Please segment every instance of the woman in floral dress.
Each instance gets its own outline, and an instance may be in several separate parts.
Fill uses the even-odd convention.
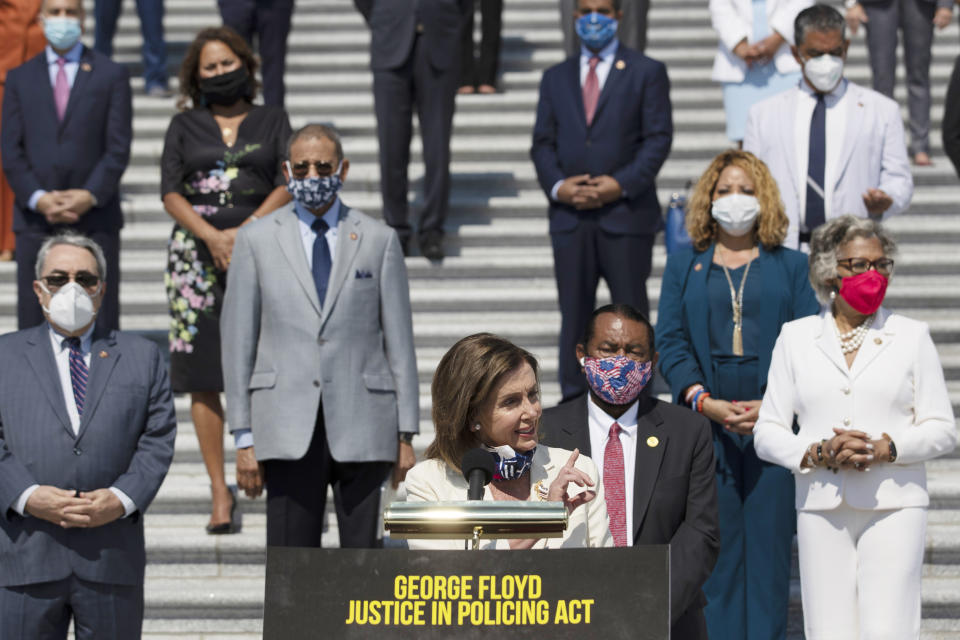
[[[191,393],[191,414],[211,484],[212,512],[207,529],[208,533],[233,533],[239,530],[235,495],[225,483],[223,444],[223,409],[219,398],[223,387],[220,353],[219,316],[233,244],[238,227],[266,215],[290,200],[281,171],[284,148],[291,133],[288,117],[282,108],[252,105],[258,86],[255,77],[257,64],[246,42],[228,26],[202,30],[187,51],[180,72],[181,112],[172,119],[166,134],[161,164],[161,191],[164,207],[176,222],[170,242],[165,280],[171,311],[169,342],[171,354],[171,378],[174,391]]]

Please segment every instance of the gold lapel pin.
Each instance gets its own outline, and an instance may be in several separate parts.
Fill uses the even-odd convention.
[[[703,267],[701,263],[697,263],[694,267],[694,270],[699,272],[700,271],[701,271]]]
[[[356,233],[352,232],[351,232],[349,237],[350,237],[351,240],[356,240],[358,236],[357,235]]]
[[[85,62],[81,64],[81,70],[85,72],[89,72],[92,70],[92,66],[88,63]]]
[[[617,60],[615,64],[616,69],[621,70],[625,69],[626,65],[625,61],[621,60]]]
[[[882,344],[882,339],[880,338],[875,338],[874,342],[878,345]]]
[[[99,352],[99,356],[102,360],[103,359],[108,357],[108,353],[105,351],[101,351]]]
[[[646,443],[648,447],[654,448],[658,446],[659,444],[659,439],[655,436],[651,436],[647,438]]]

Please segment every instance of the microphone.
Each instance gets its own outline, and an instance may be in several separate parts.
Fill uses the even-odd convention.
[[[467,451],[462,458],[461,468],[463,475],[469,484],[468,495],[468,500],[482,500],[484,487],[492,480],[495,470],[495,463],[490,453],[480,448],[474,448]]]

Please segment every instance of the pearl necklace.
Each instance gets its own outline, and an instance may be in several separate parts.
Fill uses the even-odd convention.
[[[841,352],[845,355],[857,351],[863,343],[872,322],[873,314],[870,314],[860,325],[849,331],[841,334],[838,327],[834,325],[835,331],[840,343]]]

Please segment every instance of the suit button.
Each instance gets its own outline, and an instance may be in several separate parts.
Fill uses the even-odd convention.
[[[851,393],[851,389],[848,387],[844,387],[842,390],[843,394],[848,395]]]
[[[77,456],[79,456],[82,454],[82,450],[80,448],[76,447],[73,449],[73,453]]]
[[[585,146],[588,147],[590,147],[592,144],[590,140],[588,138],[585,142]]]
[[[851,420],[848,418],[844,418],[843,423],[845,426],[849,426],[851,424]]]
[[[416,32],[421,34],[424,33],[425,28],[424,27],[423,23],[418,23],[416,26]]]
[[[322,338],[318,338],[318,345],[324,345],[326,342],[326,340]]]
[[[313,386],[319,388],[321,385],[320,381],[318,380],[314,380],[313,382]]]

